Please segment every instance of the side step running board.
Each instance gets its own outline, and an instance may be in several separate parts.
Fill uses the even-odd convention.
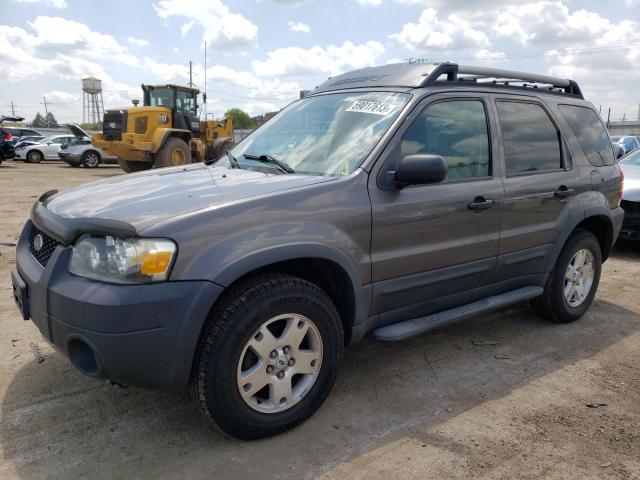
[[[472,303],[419,318],[392,324],[374,330],[374,336],[378,341],[389,342],[400,341],[419,334],[474,316],[537,297],[543,293],[543,288],[531,286],[517,289],[498,295],[482,299]]]

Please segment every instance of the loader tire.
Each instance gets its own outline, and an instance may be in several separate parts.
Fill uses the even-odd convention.
[[[140,161],[129,161],[118,158],[118,164],[123,171],[127,173],[133,173],[150,169],[152,166],[152,162]]]
[[[154,162],[154,168],[160,168],[176,166],[181,166],[192,163],[191,153],[188,144],[182,139],[175,137],[170,137],[164,144],[155,155]]]

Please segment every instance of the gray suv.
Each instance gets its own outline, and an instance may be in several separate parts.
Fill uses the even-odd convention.
[[[32,319],[46,338],[85,375],[143,387],[180,390],[190,387],[202,412],[233,436],[249,439],[278,434],[302,422],[318,409],[335,383],[344,348],[371,332],[379,341],[395,342],[503,306],[530,300],[536,311],[553,322],[572,322],[584,315],[597,290],[603,261],[608,257],[623,220],[621,174],[603,123],[574,81],[517,72],[443,64],[406,63],[364,69],[328,79],[305,98],[292,103],[212,165],[198,164],[115,177],[62,192],[46,192],[35,204],[17,245],[17,271],[12,273],[14,296],[24,319]]]

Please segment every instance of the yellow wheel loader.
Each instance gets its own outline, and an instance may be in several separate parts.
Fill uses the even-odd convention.
[[[209,120],[201,121],[197,115],[197,89],[174,85],[142,85],[144,96],[144,104],[140,108],[134,100],[134,107],[117,110],[107,110],[104,115],[102,133],[93,135],[92,141],[94,145],[116,156],[120,166],[126,172],[134,172],[149,169],[183,165],[217,158],[233,145],[233,121],[228,117],[221,121]]]

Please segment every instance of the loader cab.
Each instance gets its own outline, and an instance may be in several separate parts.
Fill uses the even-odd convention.
[[[169,108],[172,112],[172,127],[176,129],[187,130],[191,131],[194,137],[200,137],[200,122],[197,113],[197,98],[199,90],[187,87],[172,85],[160,85],[156,86],[146,85],[142,85],[144,96],[144,106],[151,106],[155,107],[162,106]]]

